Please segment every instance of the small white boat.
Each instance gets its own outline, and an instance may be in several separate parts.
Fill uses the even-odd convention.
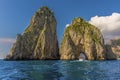
[[[84,58],[83,57],[79,57],[79,61],[84,61]]]
[[[83,59],[79,59],[79,61],[85,61]]]

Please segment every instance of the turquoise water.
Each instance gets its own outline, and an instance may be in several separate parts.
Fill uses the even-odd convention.
[[[120,61],[116,60],[110,61],[86,61],[82,62],[76,61],[63,61],[59,60],[39,61],[6,61],[0,60],[0,80],[120,80]]]

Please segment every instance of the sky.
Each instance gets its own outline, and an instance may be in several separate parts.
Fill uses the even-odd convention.
[[[101,31],[105,39],[105,41],[109,41],[107,40],[114,38],[119,38],[120,33],[120,0],[0,0],[0,58],[3,58],[9,51],[15,41],[16,35],[19,33],[23,33],[25,29],[29,24],[30,20],[36,10],[37,11],[40,7],[44,6],[48,6],[54,13],[55,17],[57,21],[57,36],[60,44],[60,42],[66,25],[70,24],[73,18],[77,17],[81,17],[83,18],[90,23],[98,27]]]

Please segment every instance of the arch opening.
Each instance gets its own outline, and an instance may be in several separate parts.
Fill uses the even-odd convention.
[[[82,60],[80,61],[85,60],[87,59],[85,54],[86,53],[80,52],[79,56],[79,60]]]

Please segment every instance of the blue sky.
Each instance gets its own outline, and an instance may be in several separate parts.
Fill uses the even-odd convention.
[[[113,12],[114,13],[120,13],[120,0],[0,0],[0,58],[7,54],[10,48],[10,47],[14,41],[15,38],[18,33],[23,33],[25,29],[29,24],[29,22],[35,11],[36,11],[42,6],[48,6],[52,11],[53,9],[57,22],[57,34],[59,42],[61,41],[62,37],[66,24],[72,23],[71,22],[74,17],[79,17],[79,16],[83,18],[88,21],[92,20],[91,19],[91,17],[98,15],[98,17],[101,16],[111,16]]]

